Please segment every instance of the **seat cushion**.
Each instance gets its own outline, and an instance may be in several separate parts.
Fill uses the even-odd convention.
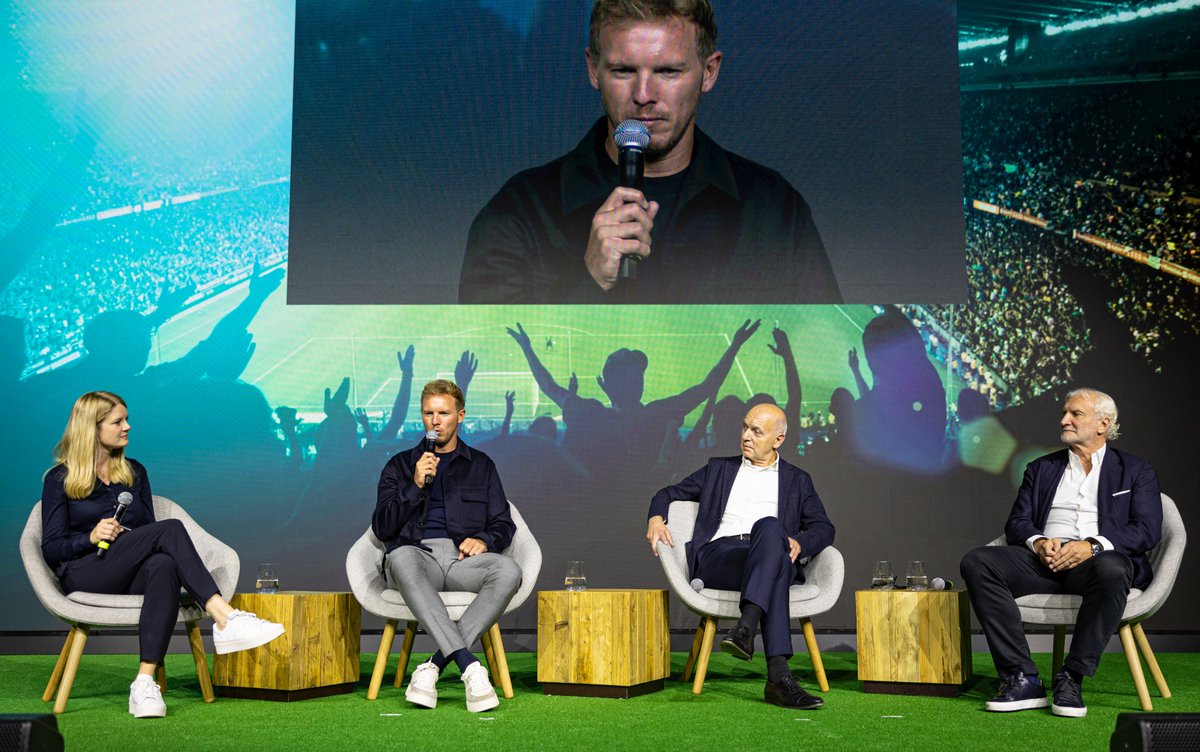
[[[458,591],[440,592],[441,600],[448,608],[459,607],[464,608],[472,603],[477,594],[472,592]],[[388,588],[383,590],[380,596],[387,603],[400,606],[407,606],[402,595],[398,590]]]
[[[1082,602],[1082,596],[1069,594],[1031,594],[1014,599],[1020,608],[1033,609],[1063,610],[1074,612],[1079,608]],[[1128,596],[1130,600],[1141,595],[1142,591],[1136,588],[1131,589]]]
[[[701,597],[710,599],[722,605],[732,605],[734,609],[740,609],[741,592],[737,591],[720,590],[708,588],[704,588],[697,592]],[[789,604],[794,604],[817,598],[821,592],[820,586],[811,584],[794,585],[789,588]]]
[[[140,609],[143,605],[144,595],[94,593],[83,591],[74,591],[65,596],[70,600],[85,605],[106,608],[135,608]],[[181,607],[196,606],[194,599],[188,593],[181,591]]]

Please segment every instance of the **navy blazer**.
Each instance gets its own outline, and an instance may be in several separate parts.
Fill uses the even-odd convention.
[[[706,465],[678,483],[662,489],[652,499],[648,517],[661,516],[667,520],[670,502],[678,500],[699,500],[699,507],[692,539],[684,546],[689,572],[694,571],[697,553],[702,546],[711,541],[721,522],[742,458],[736,457],[710,458]],[[800,558],[814,556],[833,543],[835,532],[808,473],[781,458],[779,462],[779,520],[788,534],[800,544]],[[804,582],[804,572],[797,559],[797,582]]]
[[[1162,519],[1161,497],[1157,478],[1149,462],[1108,445],[1101,465],[1098,487],[1098,514],[1099,534],[1109,540],[1117,550],[1129,556],[1134,565],[1133,587],[1144,589],[1154,575],[1146,554],[1157,545],[1161,537]],[[1059,483],[1068,465],[1069,448],[1036,459],[1027,465],[1023,480],[1005,528],[1009,545],[1024,545],[1030,537],[1042,534]]]

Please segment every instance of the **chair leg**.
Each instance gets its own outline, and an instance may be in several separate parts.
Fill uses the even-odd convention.
[[[207,658],[198,621],[193,620],[185,623],[189,645],[193,657],[203,699],[207,703],[215,702],[215,696]],[[165,686],[165,673],[162,682]]]
[[[159,687],[161,693],[165,694],[167,690],[167,686],[165,666],[165,660],[157,663],[154,674],[154,678],[156,683]]]
[[[1132,631],[1137,645],[1146,662],[1152,677],[1156,684],[1161,696],[1165,699],[1171,698],[1171,693],[1154,654],[1149,644],[1141,624],[1141,622],[1132,626]]]
[[[500,629],[497,622],[489,630],[490,643],[496,666],[495,673],[498,677],[503,694],[506,699],[512,699],[514,695],[513,689]]]
[[[704,632],[704,622],[703,617],[697,628],[684,669],[682,680],[686,682],[691,678],[692,671],[696,661]]]
[[[1130,625],[1126,623],[1121,625],[1118,632],[1142,710],[1148,712],[1153,710],[1152,704]]]
[[[1064,661],[1065,647],[1065,639],[1066,627],[1063,625],[1054,625],[1053,639],[1052,668],[1051,676],[1056,676],[1061,669]]]
[[[415,620],[407,622],[397,667],[396,675],[394,681],[394,687],[399,688],[402,686],[405,678],[418,624]]]
[[[45,690],[42,697],[43,702],[46,702],[53,698],[58,688],[73,640],[77,629],[73,624],[69,630]]]
[[[819,689],[823,692],[829,692],[829,685],[823,665],[811,620],[806,617],[800,620],[807,647]]]
[[[71,647],[64,668],[54,707],[54,714],[61,714],[65,710],[81,658],[90,630],[90,625],[81,624],[76,626],[75,636],[71,643]]]
[[[480,640],[484,653],[485,660],[489,673],[490,679],[494,685],[499,685],[499,676],[497,670],[496,658],[493,650],[492,635],[490,628],[481,635]]]
[[[398,620],[390,619],[386,621],[368,689],[367,700],[373,700],[377,698],[385,671]]]
[[[703,684],[707,671],[718,621],[715,617],[705,616],[702,621],[703,634],[697,661],[695,678],[693,684],[693,694],[701,694]]]

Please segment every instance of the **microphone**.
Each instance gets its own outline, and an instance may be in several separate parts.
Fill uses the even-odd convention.
[[[930,584],[931,589],[936,591],[951,590],[954,588],[954,581],[938,577],[934,577]]]
[[[705,586],[703,580],[699,578],[695,578],[690,581],[690,586],[697,592],[701,591]]]
[[[621,122],[614,131],[613,138],[618,151],[618,163],[619,185],[642,190],[644,171],[644,152],[650,141],[650,131],[640,120],[628,119]],[[621,279],[636,279],[638,256],[626,255],[621,258],[619,275]]]
[[[121,492],[118,497],[117,506],[113,516],[119,525],[125,512],[133,500],[131,493],[127,492]],[[109,541],[102,540],[96,545],[98,546],[97,557],[102,558],[110,545]]]
[[[434,453],[436,449],[436,444],[437,434],[436,430],[431,429],[426,432],[424,440],[424,451],[430,453]],[[422,488],[428,488],[432,485],[435,474],[428,474]]]

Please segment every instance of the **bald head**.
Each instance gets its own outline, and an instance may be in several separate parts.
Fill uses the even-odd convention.
[[[775,404],[759,404],[750,409],[744,418],[742,430],[742,456],[758,467],[769,465],[775,461],[777,448],[782,444],[786,434],[786,419],[782,410]]]

